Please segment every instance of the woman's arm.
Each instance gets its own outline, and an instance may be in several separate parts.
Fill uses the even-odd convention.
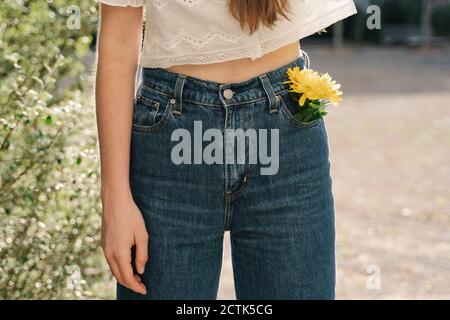
[[[136,269],[142,275],[147,258],[148,237],[142,215],[132,199],[129,183],[129,165],[132,109],[134,97],[135,79],[142,39],[142,8],[117,7],[101,4],[101,24],[98,41],[98,59],[96,83],[96,110],[101,162],[101,195],[103,215],[102,228],[102,246],[109,265],[112,272],[119,283],[137,292],[145,294],[146,290],[139,277],[133,274],[131,262],[131,247],[136,244]]]

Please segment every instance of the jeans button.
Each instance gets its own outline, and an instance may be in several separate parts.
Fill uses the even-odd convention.
[[[223,96],[227,99],[231,99],[233,97],[234,93],[231,89],[225,89],[223,92]]]

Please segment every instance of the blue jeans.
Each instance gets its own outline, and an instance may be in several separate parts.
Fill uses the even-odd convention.
[[[298,59],[277,69],[239,83],[218,83],[167,71],[159,68],[143,68],[143,78],[135,99],[133,115],[130,172],[130,183],[133,197],[144,218],[149,235],[149,258],[142,279],[148,290],[146,297],[135,293],[121,285],[117,286],[117,299],[216,299],[221,269],[224,231],[230,231],[233,271],[237,299],[335,299],[335,236],[334,203],[330,170],[328,139],[323,118],[305,124],[292,117],[298,106],[290,97],[285,83],[287,68],[294,66],[304,67],[308,61],[303,53]],[[268,164],[240,162],[205,163],[201,153],[215,139],[223,148],[224,158],[237,149],[229,148],[227,129],[268,129],[268,149],[279,154],[278,169],[270,174],[261,174]],[[202,148],[200,152],[184,150],[180,155],[189,162],[179,163],[173,159],[174,150],[181,140],[172,135],[178,129],[190,136],[190,142]],[[217,129],[224,136],[202,136],[209,129]],[[247,138],[242,148],[247,152],[252,146]],[[278,145],[270,144],[271,138],[278,136]]]

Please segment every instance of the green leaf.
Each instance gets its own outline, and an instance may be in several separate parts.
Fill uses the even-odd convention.
[[[327,100],[307,100],[307,103],[309,107],[316,109],[320,109],[325,107],[330,104]]]
[[[304,107],[306,108],[301,108],[294,116],[295,119],[302,122],[309,122],[314,115],[315,111],[315,109],[308,107]]]
[[[324,110],[320,110],[319,113],[320,116],[322,117],[328,114],[328,112]]]
[[[301,122],[305,122],[305,121],[301,113],[300,112],[296,112],[298,113],[294,114],[294,118],[298,121]]]
[[[48,125],[52,124],[52,116],[48,115],[45,120],[45,124]]]

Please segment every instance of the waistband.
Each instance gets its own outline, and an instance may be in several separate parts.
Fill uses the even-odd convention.
[[[223,83],[202,79],[179,73],[172,72],[161,68],[142,68],[142,80],[140,86],[153,91],[173,98],[175,103],[181,108],[182,100],[204,105],[221,107],[238,105],[267,98],[274,100],[276,95],[287,90],[287,85],[282,82],[288,79],[286,73],[289,68],[296,66],[302,68],[309,68],[309,58],[306,52],[300,49],[300,55],[297,59],[274,70],[266,72],[245,81],[232,83]]]

